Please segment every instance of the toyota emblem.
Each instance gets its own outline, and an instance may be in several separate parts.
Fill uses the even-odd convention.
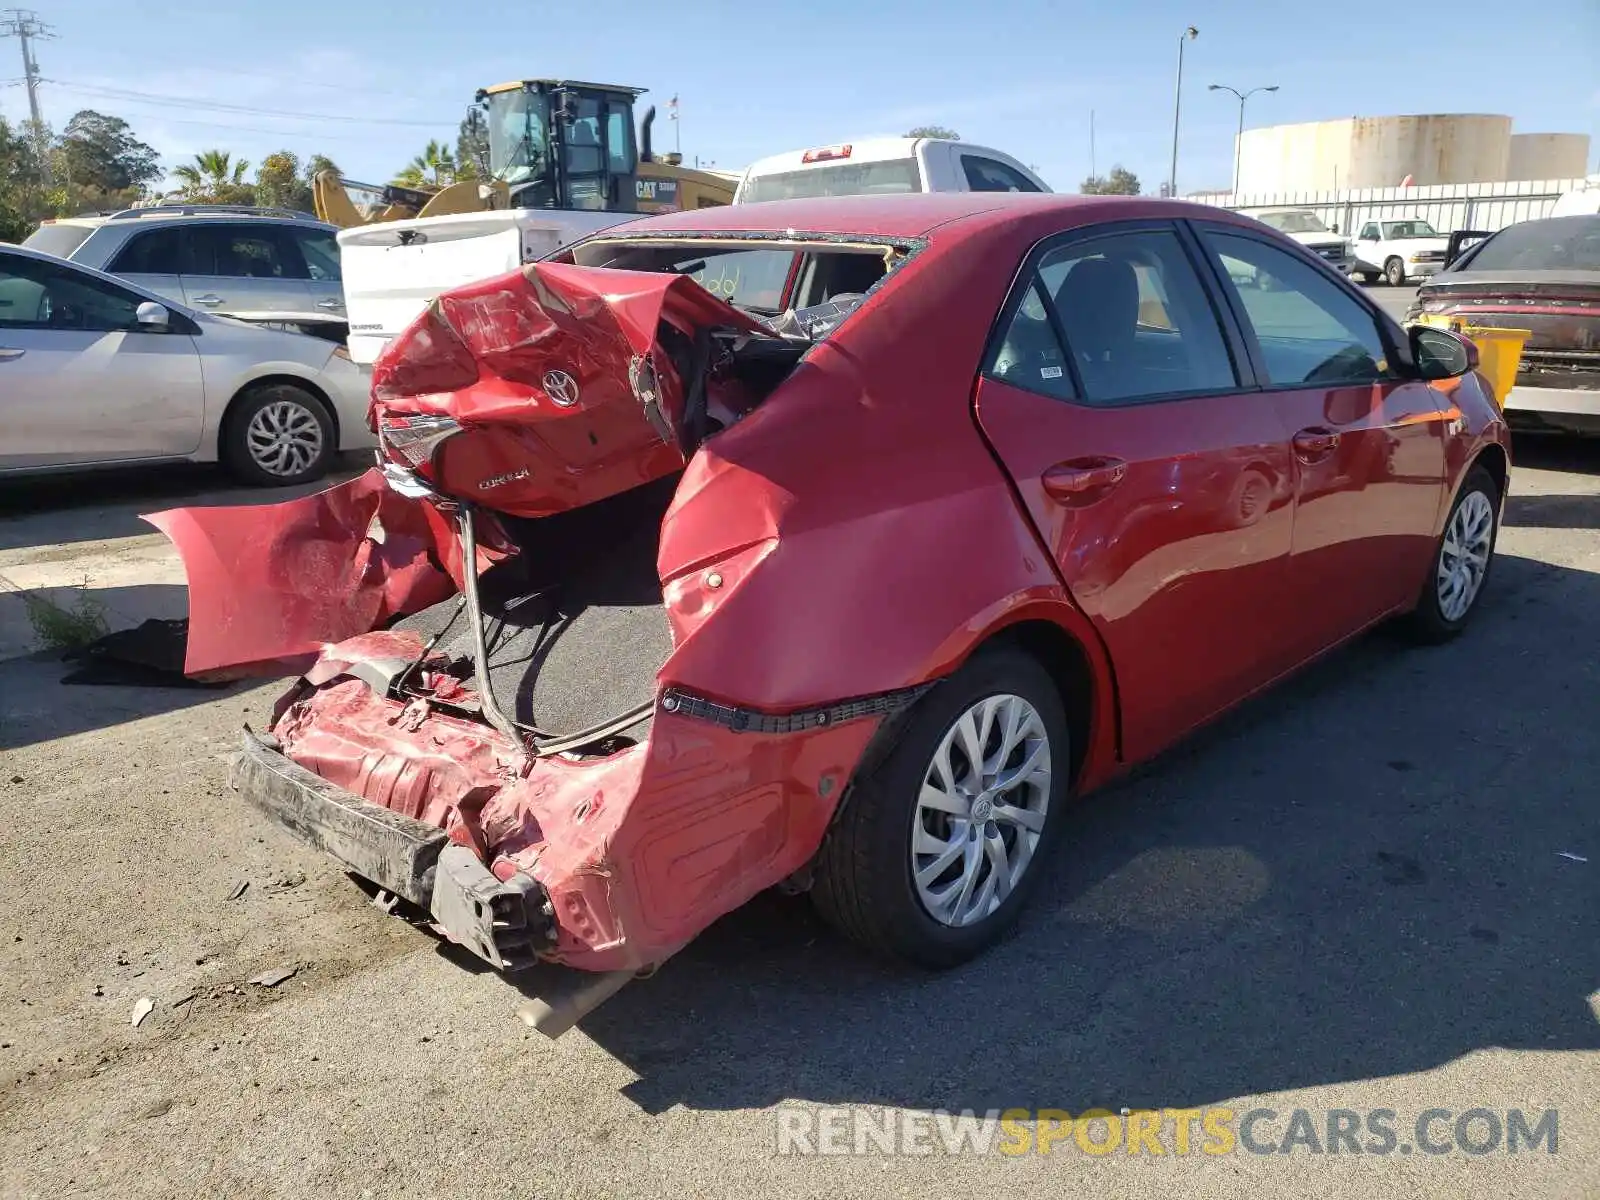
[[[570,408],[579,401],[579,389],[576,381],[568,372],[557,369],[545,373],[542,380],[543,389],[552,402],[561,407]]]

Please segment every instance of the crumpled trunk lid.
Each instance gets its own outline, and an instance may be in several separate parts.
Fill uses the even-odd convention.
[[[712,332],[747,334],[778,343],[774,332],[713,296],[687,276],[538,263],[443,295],[384,351],[374,369],[370,421],[382,435],[385,423],[419,417],[452,419],[462,427],[420,471],[440,490],[516,516],[537,517],[587,504],[680,469],[710,430],[709,413],[738,414],[760,399],[731,375],[717,371]]]
[[[709,431],[753,407],[764,395],[726,368],[728,335],[749,335],[793,360],[803,348],[714,297],[686,276],[540,263],[439,296],[379,357],[368,416],[390,465],[421,477],[447,507],[461,502],[516,518],[540,518],[592,504],[679,471]],[[173,541],[185,565],[190,605],[186,673],[210,679],[303,672],[323,648],[437,604],[462,588],[462,555],[452,516],[435,500],[400,495],[377,471],[302,499],[272,505],[168,510],[145,517]],[[383,443],[385,426],[418,418],[443,418],[449,432],[418,465]],[[477,572],[518,549],[480,510]]]

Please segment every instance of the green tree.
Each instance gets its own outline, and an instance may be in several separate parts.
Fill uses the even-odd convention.
[[[457,167],[456,180],[469,179],[490,176],[488,131],[486,119],[480,109],[472,107],[460,124],[457,137],[455,157]]]
[[[52,212],[44,186],[43,170],[35,143],[24,126],[10,124],[0,115],[0,241],[20,242],[32,233],[42,218]]]
[[[81,110],[69,120],[55,148],[54,167],[60,180],[78,188],[108,193],[136,190],[161,178],[162,171],[158,154],[152,147],[137,139],[126,121],[91,110]]]
[[[256,173],[255,189],[256,203],[265,206],[281,207],[306,212],[313,212],[315,200],[308,179],[302,176],[300,163],[297,155],[287,150],[280,150],[264,158]]]
[[[1106,195],[1140,195],[1141,185],[1138,177],[1119,164],[1114,166],[1108,176],[1091,176],[1083,181],[1080,187],[1081,194]]]
[[[959,141],[961,136],[952,129],[936,124],[916,126],[905,134],[906,137],[915,138],[928,138]]]
[[[219,149],[210,149],[195,155],[193,163],[179,165],[171,173],[181,182],[184,199],[199,203],[242,204],[246,205],[255,203],[255,189],[244,181],[250,164],[244,159],[233,159],[230,153]]]
[[[457,166],[449,146],[436,140],[430,140],[424,150],[396,175],[393,182],[403,186],[417,186],[425,184],[443,185],[454,181],[457,176]]]

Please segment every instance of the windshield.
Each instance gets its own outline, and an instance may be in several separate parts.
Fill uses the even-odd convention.
[[[1426,221],[1418,219],[1383,223],[1385,239],[1396,239],[1434,237],[1442,236]]]
[[[1461,268],[1467,271],[1522,270],[1600,270],[1600,216],[1578,216],[1531,221],[1507,227],[1483,243],[1478,251]]]
[[[546,99],[536,93],[514,90],[493,94],[487,98],[487,115],[490,167],[493,176],[514,186],[546,176],[548,160],[548,111]]]
[[[913,157],[864,163],[840,163],[836,165],[753,177],[746,184],[740,203],[829,196],[919,192],[923,190],[917,162]]]
[[[1309,233],[1328,232],[1327,228],[1314,213],[1290,212],[1286,213],[1269,213],[1261,215],[1258,219],[1271,227],[1286,233]]]

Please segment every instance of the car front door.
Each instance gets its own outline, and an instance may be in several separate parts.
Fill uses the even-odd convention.
[[[307,270],[298,246],[281,225],[266,221],[215,221],[196,220],[183,228],[187,247],[183,285],[186,302],[196,309],[246,318],[268,315],[305,315],[313,313],[307,289]]]
[[[0,254],[0,467],[17,468],[186,455],[199,448],[204,417],[204,393],[199,357],[194,340],[175,325],[163,330],[138,325],[135,312],[144,298],[70,267],[23,256]]]
[[[1289,438],[1276,403],[1250,390],[1249,364],[1232,317],[1203,282],[1199,250],[1188,233],[1167,222],[1136,222],[1051,240],[1032,253],[1003,315],[976,395],[979,424],[1011,476],[1067,588],[1101,633],[1114,665],[1125,756],[1150,754],[1287,669],[1294,640],[1286,615],[1293,514]]]
[[[1255,233],[1212,223],[1199,223],[1201,240],[1215,257],[1216,272],[1243,326],[1256,369],[1292,432],[1296,504],[1292,567],[1296,610],[1303,614],[1307,655],[1360,630],[1417,595],[1433,548],[1434,530],[1444,498],[1447,430],[1459,414],[1445,394],[1402,372],[1377,315],[1354,288]],[[1238,284],[1247,267],[1254,275],[1254,286]]]

